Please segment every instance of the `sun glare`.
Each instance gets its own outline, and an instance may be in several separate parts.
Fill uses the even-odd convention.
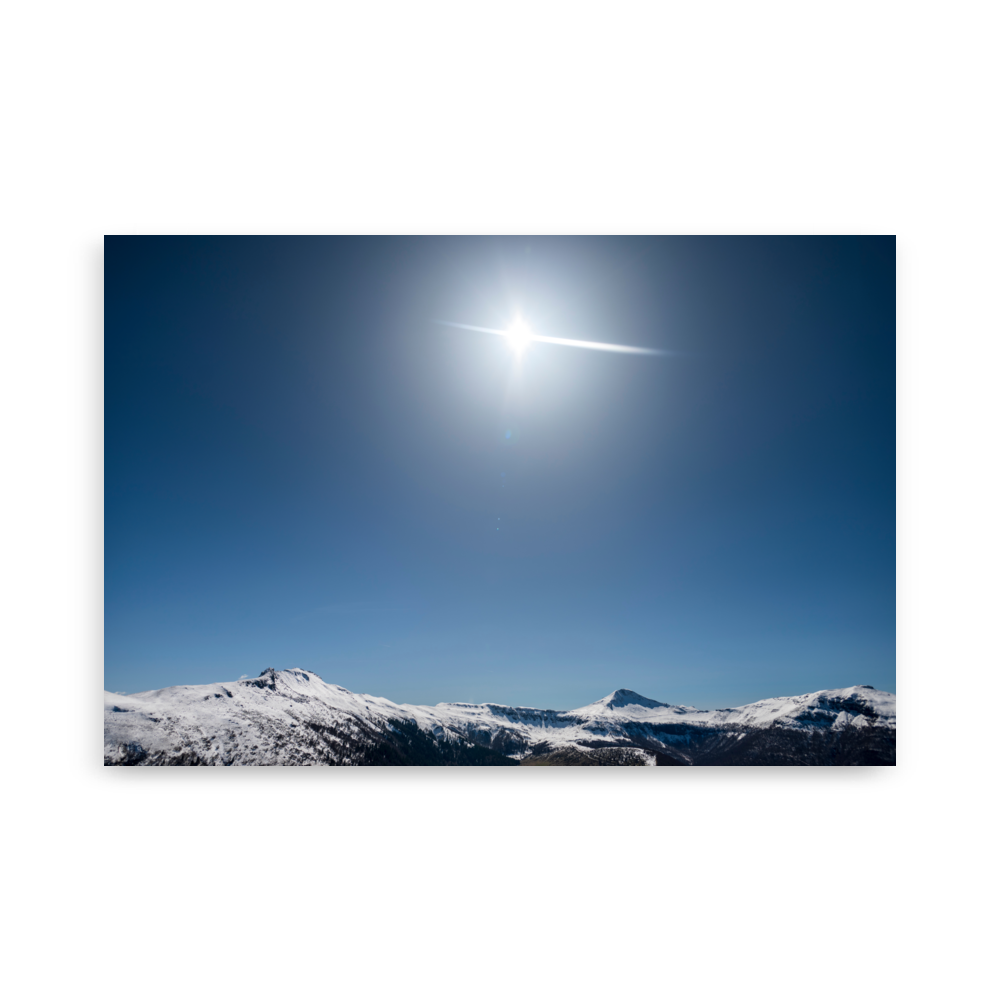
[[[507,331],[506,335],[511,348],[517,356],[521,356],[533,338],[529,328],[519,317]]]

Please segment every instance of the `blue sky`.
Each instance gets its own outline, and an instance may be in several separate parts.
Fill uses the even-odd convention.
[[[895,691],[895,246],[893,238],[114,238],[105,240],[106,436],[105,687],[125,691],[230,679],[271,667],[303,666],[333,683],[406,702],[491,701],[569,709],[625,686],[662,701],[711,707],[862,682]],[[505,329],[518,313],[540,334],[661,349],[664,357],[615,354],[535,343],[518,360],[501,337],[441,326],[437,319]]]

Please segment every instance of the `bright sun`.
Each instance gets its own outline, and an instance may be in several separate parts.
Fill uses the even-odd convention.
[[[533,338],[529,328],[519,317],[506,332],[509,344],[516,355],[521,356]]]

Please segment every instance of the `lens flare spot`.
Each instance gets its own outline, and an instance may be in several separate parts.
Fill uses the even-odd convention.
[[[519,357],[523,354],[533,338],[531,331],[521,319],[517,318],[510,328],[506,332],[508,342],[515,355]]]

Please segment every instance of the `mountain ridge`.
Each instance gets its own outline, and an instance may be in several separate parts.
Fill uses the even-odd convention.
[[[583,707],[565,711],[488,703],[439,703],[433,707],[400,704],[328,683],[310,670],[266,668],[258,677],[204,685],[184,685],[127,695],[105,692],[105,765],[257,766],[294,765],[345,766],[503,766],[526,763],[614,766],[743,765],[895,765],[895,695],[866,685],[763,700],[731,709],[702,710],[659,702],[622,687]]]

